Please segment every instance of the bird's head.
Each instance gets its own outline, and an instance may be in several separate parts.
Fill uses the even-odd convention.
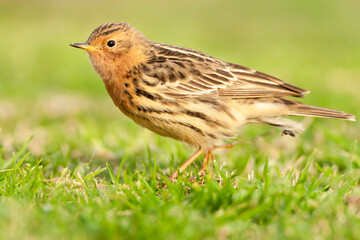
[[[76,43],[70,44],[70,46],[82,49],[87,51],[95,69],[103,79],[109,77],[105,73],[115,68],[119,70],[119,66],[125,70],[131,66],[135,65],[144,58],[147,47],[149,41],[138,31],[133,27],[127,23],[106,23],[96,28],[91,34],[86,42],[82,43]]]

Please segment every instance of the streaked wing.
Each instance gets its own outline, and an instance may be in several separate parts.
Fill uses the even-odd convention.
[[[144,80],[149,85],[156,86],[158,91],[170,97],[177,97],[193,95],[209,95],[213,94],[224,97],[235,98],[255,98],[268,97],[291,96],[301,97],[309,91],[288,84],[276,78],[249,68],[230,63],[224,62],[210,56],[194,50],[162,44],[154,43],[156,56],[149,60],[147,65],[152,66],[144,71],[146,76]]]

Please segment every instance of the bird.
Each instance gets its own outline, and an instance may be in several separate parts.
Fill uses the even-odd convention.
[[[267,124],[282,129],[282,135],[294,136],[304,130],[302,124],[285,117],[292,116],[302,116],[341,119],[355,121],[354,115],[343,112],[305,104],[288,97],[304,97],[309,91],[289,84],[277,78],[250,68],[221,60],[204,53],[192,49],[154,42],[145,37],[142,33],[126,22],[109,22],[101,25],[95,29],[84,43],[73,43],[69,45],[87,51],[94,69],[102,80],[108,93],[117,107],[137,124],[165,137],[169,137],[185,143],[198,149],[192,156],[170,175],[169,179],[174,180],[198,157],[204,152],[204,158],[199,173],[205,173],[211,160],[215,160],[213,150],[220,148],[231,148],[236,142],[225,144],[225,140],[231,140],[238,136],[240,127],[246,124],[255,123]]]

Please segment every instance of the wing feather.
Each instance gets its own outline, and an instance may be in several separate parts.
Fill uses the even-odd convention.
[[[216,93],[219,97],[234,98],[254,98],[271,97],[290,96],[301,97],[309,91],[297,87],[286,83],[279,79],[246,67],[222,61],[200,52],[190,49],[154,43],[156,56],[152,57],[149,63],[157,63],[161,62],[161,66],[158,65],[147,72],[147,77],[152,77],[157,76],[156,72],[162,72],[162,79],[166,79],[162,83],[156,86],[158,91],[170,97],[178,97],[192,95],[203,95]]]

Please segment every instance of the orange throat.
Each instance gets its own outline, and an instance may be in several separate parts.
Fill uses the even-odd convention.
[[[96,52],[92,53],[88,53],[90,58],[93,66],[95,70],[99,75],[105,84],[109,81],[121,80],[121,78],[125,77],[128,72],[132,69],[137,66],[141,63],[146,62],[148,56],[143,52],[141,48],[132,48],[121,56],[116,55],[112,56],[106,56]]]

